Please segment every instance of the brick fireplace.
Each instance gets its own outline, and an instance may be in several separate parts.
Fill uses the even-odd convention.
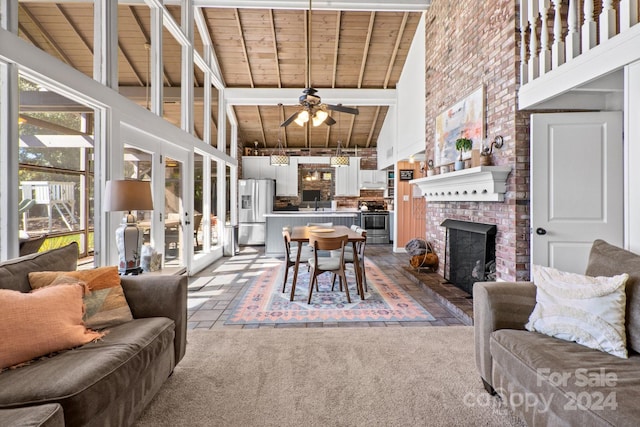
[[[491,224],[446,219],[442,222],[441,226],[446,228],[445,264],[444,277],[449,281],[466,292],[472,295],[473,284],[478,281],[495,280],[495,238],[497,227]]]

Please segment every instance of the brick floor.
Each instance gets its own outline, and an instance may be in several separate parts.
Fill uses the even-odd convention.
[[[251,329],[260,328],[338,327],[392,327],[470,325],[473,317],[472,308],[472,301],[467,293],[449,283],[439,274],[425,271],[417,271],[409,266],[409,254],[393,253],[391,245],[368,245],[366,257],[377,265],[402,288],[435,317],[436,321],[426,322],[335,322],[317,323],[224,325],[232,310],[244,294],[249,283],[266,268],[281,264],[282,259],[264,256],[264,247],[242,247],[240,253],[233,257],[225,257],[215,262],[196,275],[189,278],[188,311],[190,329],[239,328]]]

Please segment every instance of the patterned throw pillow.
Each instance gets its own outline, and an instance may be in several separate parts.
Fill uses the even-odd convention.
[[[0,340],[2,350],[0,352],[0,369],[19,364],[50,353],[75,347],[100,338],[104,334],[88,330],[83,323],[82,319],[83,311],[83,286],[76,284],[74,285],[64,285],[36,290],[29,293],[24,293],[12,290],[0,290],[0,313],[2,313],[2,322],[0,322]]]
[[[552,268],[533,265],[533,281],[537,288],[535,307],[525,327],[530,331],[535,331],[564,340],[576,342],[587,347],[599,350],[623,358],[627,358],[625,327],[625,314],[626,302],[625,285],[628,275],[623,274],[612,277],[593,277],[560,271]]]
[[[29,281],[32,289],[54,285],[83,282],[88,286],[89,292],[84,296],[85,310],[84,320],[88,328],[101,329],[111,327],[132,320],[133,317],[123,292],[120,281],[117,266],[109,266],[88,270],[82,270],[69,272],[51,271],[29,273]]]

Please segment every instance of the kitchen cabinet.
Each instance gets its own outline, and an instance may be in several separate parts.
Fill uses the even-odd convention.
[[[360,157],[351,157],[349,166],[345,167],[339,167],[335,168],[335,196],[343,196],[358,197],[360,194],[359,177],[360,179]]]
[[[290,162],[289,166],[271,166],[275,169],[276,189],[276,196],[287,196],[298,197],[298,158],[294,157],[290,157]]]
[[[245,179],[276,179],[276,166],[271,166],[269,156],[244,156],[242,159],[242,177]],[[297,172],[297,165],[296,170]]]
[[[383,190],[387,188],[387,171],[383,170],[360,170],[360,189],[379,189]]]

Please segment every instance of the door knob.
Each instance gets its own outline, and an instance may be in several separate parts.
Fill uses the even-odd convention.
[[[536,229],[536,234],[540,235],[544,235],[548,232],[543,228],[540,227]]]

